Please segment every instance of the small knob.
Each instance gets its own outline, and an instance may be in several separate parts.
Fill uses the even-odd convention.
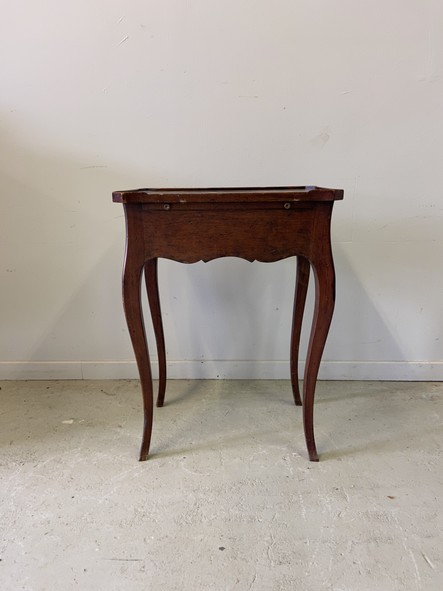
[[[286,209],[290,209],[291,207],[291,203],[287,202],[285,203],[284,204],[284,208]]]
[[[167,203],[163,205],[164,210],[170,210],[170,204],[167,204]]]

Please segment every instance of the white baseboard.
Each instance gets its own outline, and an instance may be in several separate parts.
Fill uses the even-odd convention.
[[[138,379],[138,372],[134,361],[100,361],[18,362],[0,362],[0,380],[100,379]],[[323,361],[320,368],[319,379],[328,380],[377,380],[400,381],[443,381],[443,361],[430,362],[376,361]],[[173,379],[289,379],[289,363],[285,361],[227,360],[192,360],[178,361],[170,360],[168,364],[168,378]],[[154,379],[158,374],[157,364],[154,359],[152,365]],[[302,378],[304,362],[299,365]]]

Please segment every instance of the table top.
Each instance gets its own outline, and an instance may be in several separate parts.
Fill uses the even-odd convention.
[[[286,201],[305,202],[331,201],[343,199],[344,190],[310,186],[287,186],[283,187],[256,187],[250,188],[244,187],[208,188],[146,188],[118,191],[113,191],[113,202],[129,204],[134,203],[162,203],[166,201],[170,203],[187,203],[191,202],[204,203],[224,203],[235,202],[239,203],[256,202]]]

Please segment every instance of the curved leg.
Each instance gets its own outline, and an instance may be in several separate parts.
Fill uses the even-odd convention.
[[[138,255],[136,249],[131,252],[127,251],[123,274],[123,299],[125,314],[139,372],[143,397],[144,413],[144,423],[143,436],[140,454],[140,462],[148,458],[152,429],[153,409],[153,388],[149,354],[145,332],[141,302],[141,277],[144,262]]]
[[[295,292],[294,299],[290,354],[290,368],[292,389],[295,405],[302,406],[299,388],[298,364],[299,356],[299,347],[302,324],[308,286],[309,281],[310,265],[309,261],[304,256],[297,256],[297,268]]]
[[[303,389],[303,417],[305,437],[310,460],[319,461],[315,443],[313,423],[313,407],[316,382],[321,359],[328,333],[333,313],[335,300],[335,274],[331,251],[317,260],[311,261],[315,278],[315,306],[305,370]]]
[[[145,279],[148,298],[156,341],[158,355],[159,373],[159,384],[157,402],[157,406],[161,407],[164,403],[166,384],[166,360],[164,334],[162,320],[158,284],[158,259],[154,258],[146,262],[144,267],[145,273]]]

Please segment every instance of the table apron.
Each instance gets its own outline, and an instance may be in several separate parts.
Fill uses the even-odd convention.
[[[277,208],[273,203],[271,207],[254,207],[250,204],[246,207],[222,208],[180,207],[149,207],[139,204],[126,204],[127,234],[129,243],[128,248],[143,252],[145,260],[161,257],[185,263],[192,263],[200,260],[207,261],[217,258],[230,256],[242,258],[251,261],[274,262],[297,254],[311,259],[316,248],[330,245],[330,222],[333,202],[296,203],[285,209],[283,203]]]

